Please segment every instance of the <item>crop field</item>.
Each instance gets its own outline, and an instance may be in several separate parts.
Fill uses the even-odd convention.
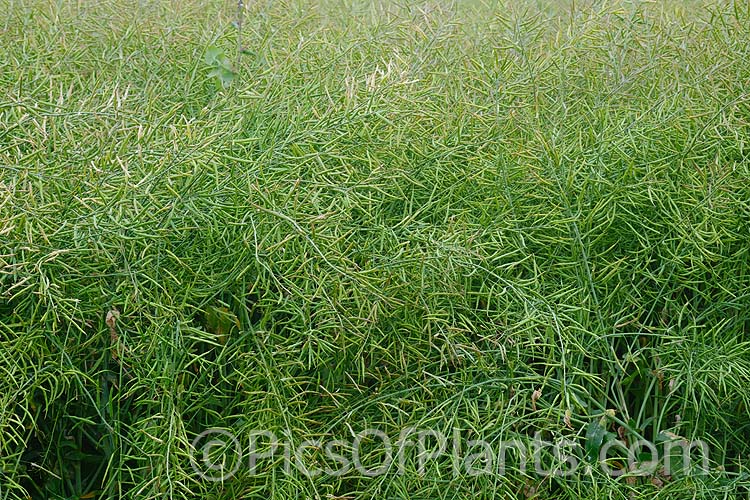
[[[750,499],[750,2],[697,0],[244,0],[0,0],[0,500],[21,499],[502,499]]]

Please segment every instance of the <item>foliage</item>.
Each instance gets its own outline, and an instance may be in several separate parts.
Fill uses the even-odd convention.
[[[0,498],[576,498],[738,498],[750,487],[750,337],[750,12],[746,2],[566,2],[356,2],[343,0],[254,2],[246,7],[241,42],[253,55],[230,65],[237,34],[226,2],[77,1],[0,0],[0,174]],[[324,436],[343,439],[369,427],[397,437],[404,428],[455,429],[496,441],[542,436],[569,438],[594,452],[607,439],[704,439],[711,447],[710,474],[611,478],[595,470],[572,477],[540,477],[511,464],[501,475],[453,476],[450,462],[436,459],[423,474],[305,478],[270,466],[218,484],[199,480],[190,466],[191,441],[211,426],[243,434],[262,428],[301,441]],[[216,93],[212,80],[233,88]]]
[[[215,46],[211,45],[206,50],[204,59],[206,64],[210,69],[207,75],[211,78],[215,78],[218,87],[223,88],[229,87],[234,80],[236,76],[229,59],[225,54],[223,50]]]

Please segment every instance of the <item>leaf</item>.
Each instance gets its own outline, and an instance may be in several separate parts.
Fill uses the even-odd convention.
[[[219,78],[224,88],[228,87],[234,81],[236,74],[232,70],[225,67],[221,67],[219,73]]]
[[[106,325],[110,328],[111,332],[115,327],[116,321],[120,315],[119,309],[114,308],[107,312],[105,320]]]
[[[109,329],[110,333],[110,339],[112,343],[116,344],[119,340],[115,327],[117,319],[119,318],[120,314],[119,310],[117,308],[113,308],[107,312],[105,322]]]
[[[206,327],[208,331],[217,335],[219,342],[223,344],[226,343],[228,334],[232,332],[240,329],[241,326],[238,317],[226,307],[207,306],[206,311]]]
[[[533,411],[536,411],[537,407],[536,406],[536,402],[542,395],[542,391],[539,389],[537,389],[533,391],[531,398],[531,402]]]
[[[585,449],[587,458],[593,462],[598,460],[600,451],[604,438],[607,434],[606,429],[598,422],[593,421],[588,424],[586,435]]]
[[[219,62],[224,58],[224,54],[223,50],[215,46],[212,45],[207,48],[205,53],[204,60],[207,65],[215,65]]]
[[[682,444],[687,444],[688,440],[684,437],[669,431],[660,431],[657,436],[656,441],[660,443],[663,442],[679,442]]]

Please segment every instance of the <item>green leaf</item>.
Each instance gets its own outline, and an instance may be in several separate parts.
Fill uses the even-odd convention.
[[[223,50],[215,46],[212,45],[207,48],[205,53],[204,60],[207,65],[215,65],[219,62],[224,58],[224,54]]]
[[[225,88],[229,86],[234,80],[236,76],[235,72],[225,67],[221,67],[219,70],[219,78],[222,84]]]
[[[607,434],[606,429],[598,422],[593,421],[588,424],[586,435],[585,449],[587,458],[592,462],[597,461],[599,457],[599,454],[604,438]]]

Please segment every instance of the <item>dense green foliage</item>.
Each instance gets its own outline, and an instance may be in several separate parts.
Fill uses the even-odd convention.
[[[0,146],[0,498],[357,498],[735,498],[750,491],[750,12],[747,2],[656,1],[518,2],[372,2],[345,0],[248,2],[242,24],[242,54],[238,53],[235,5],[212,1],[0,1]],[[498,441],[542,434],[591,443],[599,421],[608,433],[657,441],[668,433],[710,444],[709,474],[611,478],[595,468],[567,478],[541,477],[510,465],[502,474],[453,476],[449,460],[435,459],[424,472],[377,476],[305,477],[267,463],[256,476],[243,470],[224,483],[203,482],[190,467],[191,440],[206,428],[225,427],[240,435],[263,428],[293,439],[348,437],[368,427],[396,436],[408,425]],[[216,67],[228,77],[218,86]]]

